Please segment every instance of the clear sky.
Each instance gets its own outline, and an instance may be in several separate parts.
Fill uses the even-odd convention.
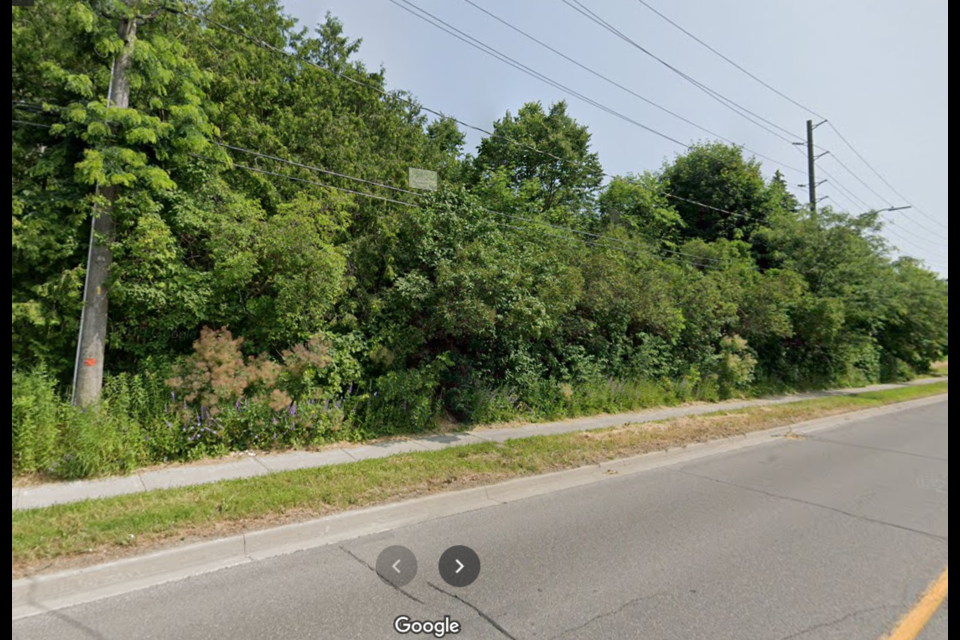
[[[877,170],[918,209],[888,214],[887,236],[902,252],[922,259],[947,276],[948,146],[948,14],[947,0],[727,0],[645,0],[648,4],[782,92],[830,119]],[[417,18],[387,0],[286,0],[287,10],[309,27],[321,22],[328,11],[342,20],[350,37],[364,40],[359,56],[370,68],[386,67],[389,87],[407,89],[427,106],[483,128],[528,101],[555,102],[565,98],[576,120],[588,125],[605,170],[614,175],[657,168],[683,148],[509,67]],[[741,118],[654,60],[558,0],[470,0],[481,7],[612,80],[715,133],[794,168],[782,170],[802,202],[806,200],[805,156],[785,141]],[[584,5],[651,52],[712,89],[797,136],[804,136],[809,113],[772,93],[658,17],[638,0],[580,0]],[[422,8],[488,45],[591,99],[682,142],[712,138],[708,134],[649,105],[527,39],[462,0],[410,0]],[[829,155],[819,165],[833,180],[820,188],[835,206],[853,212],[907,204],[852,153],[828,125],[817,129],[817,142],[853,171],[855,177]],[[763,160],[768,175],[779,166]],[[472,134],[471,147],[480,140]]]

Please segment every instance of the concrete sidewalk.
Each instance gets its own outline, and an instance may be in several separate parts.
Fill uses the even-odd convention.
[[[128,476],[12,489],[12,510],[24,510],[163,489],[208,484],[226,480],[248,478],[280,472],[336,465],[418,451],[427,451],[483,442],[499,442],[542,435],[550,435],[599,429],[744,408],[785,404],[825,397],[891,389],[942,382],[948,378],[932,378],[901,384],[876,385],[857,389],[835,390],[749,400],[741,400],[710,404],[695,404],[614,415],[608,415],[498,429],[480,429],[447,435],[431,436],[356,446],[346,444],[319,452],[295,452],[280,454],[248,455],[223,461],[142,472]]]

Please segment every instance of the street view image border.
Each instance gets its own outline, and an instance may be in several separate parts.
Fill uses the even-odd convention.
[[[639,0],[14,0],[12,17],[12,636],[17,639],[394,638],[736,640],[944,640],[948,629],[948,349],[947,4],[943,0],[782,3]]]

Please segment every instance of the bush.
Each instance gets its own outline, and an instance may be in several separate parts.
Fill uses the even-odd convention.
[[[733,397],[746,392],[753,381],[757,361],[755,356],[745,340],[739,336],[735,335],[721,339],[719,358],[716,375],[716,381],[720,397],[724,399]]]
[[[917,375],[916,370],[907,363],[893,355],[885,353],[880,363],[880,378],[882,382],[891,383],[908,381],[914,379]]]
[[[118,410],[114,410],[106,403],[96,408],[77,408],[70,406],[64,406],[63,437],[63,454],[53,470],[58,476],[68,479],[76,479],[102,475],[129,473],[147,461],[143,437],[138,424],[127,415]]]
[[[449,393],[450,406],[458,418],[473,424],[503,423],[520,420],[533,421],[555,420],[602,413],[616,413],[683,402],[691,397],[689,387],[686,383],[675,384],[669,381],[655,382],[644,380],[621,381],[615,380],[599,380],[572,384],[545,380],[528,386],[522,390],[502,387],[496,389],[476,383]]]
[[[61,449],[59,424],[62,402],[56,391],[56,384],[45,368],[39,367],[25,373],[13,372],[12,397],[12,453],[14,473],[35,473],[49,471],[56,463]]]
[[[392,371],[373,382],[371,393],[354,398],[352,387],[345,401],[351,408],[347,419],[356,425],[360,435],[370,437],[380,435],[402,433],[418,433],[428,430],[435,424],[438,414],[439,369],[444,365],[440,361],[422,370]]]
[[[14,372],[12,401],[13,467],[15,473],[47,473],[70,479],[131,471],[149,460],[137,416],[131,414],[132,407],[148,405],[150,396],[138,377],[108,379],[103,402],[99,407],[88,409],[74,408],[67,399],[58,393],[56,383],[42,367],[26,373]]]
[[[230,331],[225,328],[218,331],[205,326],[194,346],[194,353],[183,361],[177,369],[178,375],[167,381],[168,386],[176,392],[181,393],[187,405],[199,406],[201,411],[215,416],[226,406],[232,405],[246,397],[269,396],[271,405],[276,412],[293,402],[290,397],[275,386],[283,369],[265,356],[245,358],[241,349],[244,338],[234,339]]]

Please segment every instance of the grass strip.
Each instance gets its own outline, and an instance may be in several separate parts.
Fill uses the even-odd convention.
[[[152,492],[12,513],[12,572],[14,578],[91,564],[184,542],[215,538],[429,494],[553,472],[752,432],[819,418],[916,399],[948,392],[948,382],[811,400],[782,405],[744,409],[601,430],[464,446],[432,452],[419,452],[337,466],[291,472],[201,486]]]

